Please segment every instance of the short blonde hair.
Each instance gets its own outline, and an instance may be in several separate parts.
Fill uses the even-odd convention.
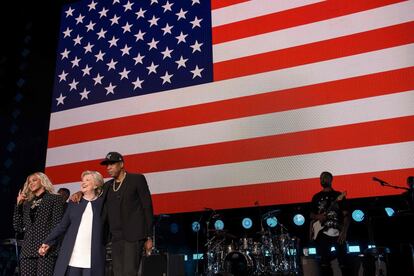
[[[41,184],[47,192],[54,194],[55,193],[53,185],[47,175],[41,172],[36,172],[32,174],[31,174],[27,177],[23,187],[23,194],[27,195],[27,200],[29,201],[33,199],[34,195],[32,191],[30,190],[29,185],[29,179],[33,176],[37,176],[40,180]]]
[[[102,189],[102,186],[104,182],[103,176],[97,171],[85,170],[87,171],[82,172],[81,177],[81,181],[85,176],[90,175],[93,177],[96,187],[95,189],[97,194],[101,194],[100,193]]]

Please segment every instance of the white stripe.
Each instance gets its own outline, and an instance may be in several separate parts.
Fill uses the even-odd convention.
[[[199,104],[264,93],[268,92],[304,86],[331,81],[397,69],[414,66],[414,44],[400,46],[316,63],[238,78],[179,89],[165,93],[161,92],[132,98],[124,99],[53,113],[51,115],[50,130],[127,116]]]
[[[187,147],[259,137],[289,133],[328,127],[358,123],[414,115],[414,91],[399,93],[350,101],[293,110],[262,115],[177,128],[111,138],[88,142],[69,145],[48,149],[46,166],[52,166],[101,158],[109,149],[130,154],[134,154],[171,149]]]
[[[414,142],[401,143],[334,151],[319,153],[245,162],[203,167],[145,174],[153,194],[223,187],[238,186],[252,184],[257,184],[311,178],[316,178],[321,171],[329,171],[336,175],[344,175],[389,170],[410,168],[414,168]]]
[[[414,142],[399,143],[326,152],[277,158],[213,166],[202,167],[145,174],[152,195],[157,194],[184,191],[265,183],[313,178],[318,178],[321,171],[331,171],[335,176],[344,175],[401,169],[414,168]],[[66,187],[70,189],[72,193],[79,190],[79,183],[65,183],[54,188]]]
[[[397,4],[391,5],[375,9],[344,16],[300,26],[290,28],[237,40],[213,45],[213,59],[214,63],[230,60],[234,59],[288,48],[340,37],[377,29],[398,24],[409,22],[414,20],[414,2],[404,2]]]
[[[264,15],[278,12],[295,8],[315,3],[322,2],[321,0],[280,0],[276,1],[272,0],[253,0],[249,1],[214,10],[212,12],[212,26],[214,27],[231,23],[260,16]]]

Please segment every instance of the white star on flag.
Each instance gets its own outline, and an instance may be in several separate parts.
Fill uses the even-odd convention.
[[[83,76],[88,75],[90,75],[90,70],[93,68],[88,66],[90,65],[86,64],[86,66],[82,69],[83,73]]]
[[[137,88],[142,88],[142,84],[144,81],[145,80],[141,80],[139,79],[141,78],[137,77],[136,81],[132,82],[132,83],[134,86],[134,90]]]
[[[166,71],[164,76],[159,77],[163,80],[162,84],[165,84],[166,82],[171,83],[171,76],[172,78],[173,74],[168,74],[168,71]]]
[[[114,90],[116,87],[116,85],[112,85],[112,82],[110,82],[109,86],[105,87],[106,92],[107,91],[106,95],[110,94],[114,94],[115,93]]]
[[[122,72],[119,72],[119,75],[122,77],[120,78],[121,80],[125,78],[128,79],[128,75],[130,72],[130,70],[126,70],[125,66]]]
[[[67,97],[62,95],[62,94],[62,92],[58,98],[56,98],[57,102],[57,105],[61,105],[60,104],[64,105],[64,99]]]
[[[79,93],[81,96],[81,100],[86,99],[88,99],[88,94],[91,92],[85,88],[84,89],[83,91]]]
[[[201,73],[204,69],[203,68],[199,68],[197,64],[195,68],[196,69],[189,71],[193,73],[193,79],[196,77],[200,77],[201,79]]]
[[[184,59],[182,55],[179,60],[175,61],[178,65],[177,68],[178,70],[181,66],[182,67],[186,68],[186,63],[188,60],[189,59]]]
[[[68,74],[69,73],[65,73],[64,69],[61,74],[57,76],[59,76],[59,82],[64,81],[66,81],[66,77]]]
[[[69,83],[70,88],[70,92],[72,90],[77,90],[77,85],[80,83],[74,79],[73,79],[71,83]]]
[[[149,67],[145,67],[148,69],[148,75],[152,74],[150,73],[155,73],[156,75],[156,70],[159,65],[155,65],[152,61],[151,64]]]

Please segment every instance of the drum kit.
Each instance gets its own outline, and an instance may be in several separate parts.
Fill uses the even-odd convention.
[[[242,276],[247,275],[298,275],[300,271],[298,258],[297,254],[298,250],[298,240],[289,234],[287,230],[283,225],[279,225],[277,230],[262,230],[254,235],[255,238],[245,236],[240,238],[225,231],[221,230],[210,230],[211,234],[206,244],[207,265],[206,269],[207,275],[213,275],[217,274],[222,275],[238,275]]]

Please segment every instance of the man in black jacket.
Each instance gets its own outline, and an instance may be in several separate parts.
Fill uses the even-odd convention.
[[[138,272],[141,260],[143,249],[148,251],[153,247],[152,240],[153,209],[150,193],[145,176],[141,174],[135,174],[127,172],[124,167],[124,158],[119,152],[109,152],[100,164],[105,165],[108,173],[113,178],[104,184],[104,188],[103,195],[105,199],[104,213],[108,221],[109,229],[112,245],[112,263],[114,276],[136,276]]]

